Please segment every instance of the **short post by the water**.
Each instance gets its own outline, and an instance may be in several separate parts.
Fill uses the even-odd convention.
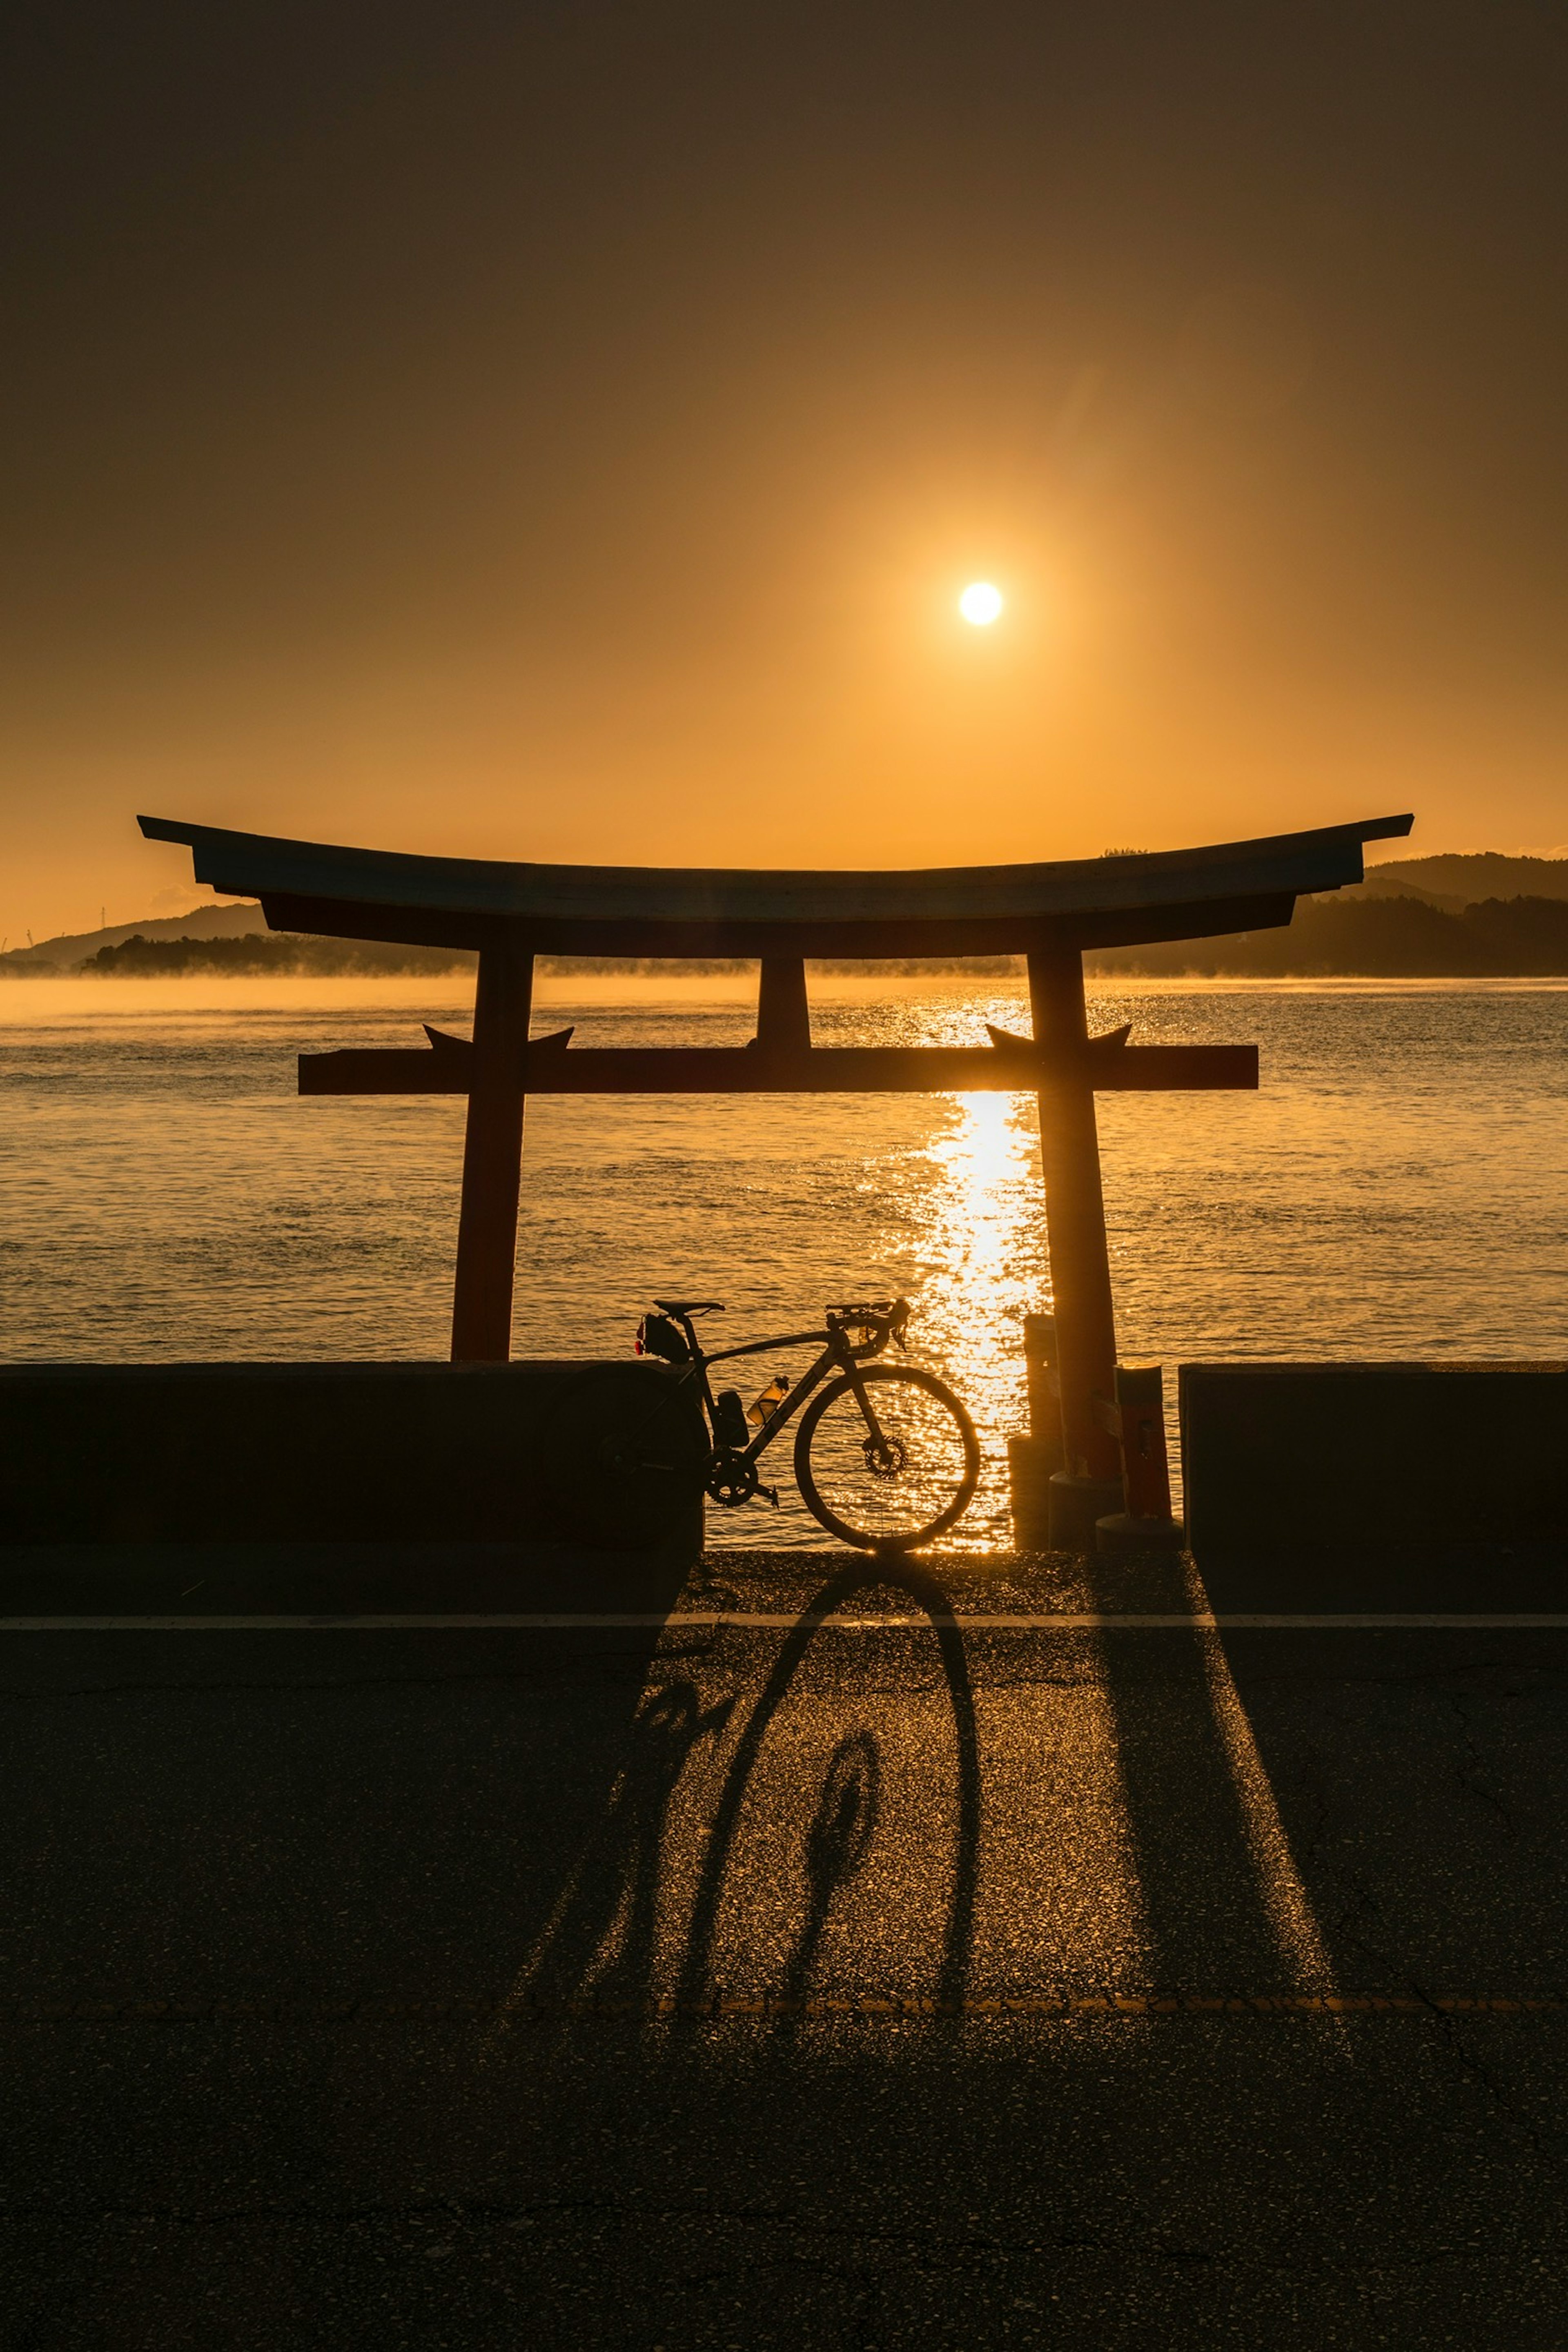
[[[1116,1363],[1115,1324],[1092,1078],[1086,1066],[1088,1034],[1081,953],[1074,948],[1030,949],[1027,968],[1035,1039],[1061,1057],[1058,1067],[1042,1083],[1037,1098],[1065,1460],[1053,1484],[1053,1547],[1092,1549],[1094,1520],[1122,1507],[1120,1449],[1097,1406],[1113,1398]]]
[[[505,1361],[510,1359],[533,956],[524,940],[506,930],[479,954],[460,1202],[451,1351],[453,1361]]]
[[[1096,1549],[1103,1555],[1126,1558],[1145,1552],[1170,1553],[1181,1551],[1185,1538],[1184,1525],[1173,1518],[1163,1412],[1163,1378],[1161,1365],[1117,1368],[1114,1412],[1108,1416],[1119,1437],[1124,1467],[1125,1509],[1101,1517],[1096,1528]]]
[[[1163,1366],[1118,1367],[1116,1392],[1128,1509],[1132,1517],[1169,1521],[1173,1511],[1163,1416]]]
[[[1007,1443],[1011,1507],[1016,1540],[1026,1549],[1049,1549],[1051,1481],[1064,1464],[1055,1326],[1049,1314],[1029,1313],[1023,1318],[1028,1419],[1027,1433],[1009,1435]]]

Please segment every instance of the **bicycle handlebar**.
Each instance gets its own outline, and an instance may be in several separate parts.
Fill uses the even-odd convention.
[[[842,1305],[826,1308],[826,1317],[829,1329],[849,1327],[868,1330],[876,1336],[872,1341],[852,1349],[856,1357],[879,1353],[890,1338],[901,1349],[906,1346],[905,1334],[910,1311],[910,1302],[905,1299]]]

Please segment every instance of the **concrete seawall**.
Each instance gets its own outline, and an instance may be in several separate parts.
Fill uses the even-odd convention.
[[[421,1362],[16,1366],[0,1370],[0,1545],[510,1545],[593,1541],[574,1520],[570,1480],[561,1477],[560,1432],[577,1395],[597,1414],[605,1394],[584,1381],[603,1368],[574,1361],[528,1361],[490,1366]],[[694,1559],[702,1543],[701,1501],[694,1499],[652,1545],[633,1540],[623,1549],[656,1548]],[[617,1401],[668,1378],[659,1366],[626,1362],[616,1367]]]
[[[1182,1443],[1188,1540],[1215,1608],[1327,1606],[1563,1606],[1568,1596],[1568,1366],[1559,1361],[1329,1363],[1325,1364],[1185,1364],[1179,1372]]]

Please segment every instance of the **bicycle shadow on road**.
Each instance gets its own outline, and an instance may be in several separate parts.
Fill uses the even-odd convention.
[[[724,1760],[718,1756],[747,1696],[734,1688],[704,1696],[692,1675],[678,1673],[647,1690],[635,1717],[623,1766],[514,1987],[512,2002],[552,2007],[588,1999],[599,2009],[700,2014],[717,1990],[715,1952],[726,1898],[745,1891],[736,1848],[764,1745],[820,1630],[839,1609],[873,1591],[913,1603],[934,1634],[953,1731],[956,1780],[951,1874],[933,1990],[938,2002],[961,2000],[968,1978],[973,1938],[981,1806],[980,1765],[973,1695],[962,1636],[944,1589],[927,1570],[889,1558],[857,1559],[833,1573],[786,1634]],[[873,1845],[882,1808],[883,1749],[871,1728],[858,1724],[839,1737],[820,1780],[762,1800],[802,1868],[806,1901],[767,1990],[773,2001],[805,2002],[835,1902],[858,1874]],[[703,1802],[700,1776],[704,1748],[718,1781],[716,1800]]]
[[[960,2000],[968,1979],[973,1941],[981,1811],[981,1774],[973,1695],[962,1633],[944,1589],[931,1572],[913,1563],[882,1557],[849,1563],[827,1580],[787,1636],[730,1760],[707,1842],[707,1852],[688,1926],[677,1995],[681,2011],[698,2012],[714,1992],[714,1954],[720,1911],[732,1861],[742,1813],[765,1737],[820,1629],[839,1608],[872,1589],[902,1593],[924,1613],[934,1634],[952,1711],[956,1747],[956,1814],[952,1882],[935,1989],[938,2003]],[[881,1769],[877,1744],[868,1731],[857,1731],[841,1740],[831,1759],[804,1842],[809,1903],[779,1990],[783,1999],[803,1999],[834,1897],[859,1869],[876,1828]]]
[[[721,1735],[733,1711],[732,1696],[705,1709],[695,1684],[679,1677],[647,1691],[632,1722],[625,1759],[513,1994],[513,2000],[566,2000],[591,1994],[597,2003],[643,2005],[654,1981],[669,1817],[677,1789],[699,1742]]]

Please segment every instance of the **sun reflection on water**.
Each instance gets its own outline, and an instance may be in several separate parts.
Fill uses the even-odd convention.
[[[927,1142],[918,1192],[921,1273],[919,1331],[931,1353],[941,1360],[975,1422],[984,1456],[981,1488],[972,1510],[947,1541],[952,1548],[984,1551],[1010,1542],[1005,1437],[1026,1425],[1021,1322],[1024,1312],[1049,1306],[1035,1108],[1030,1097],[981,1092],[941,1097],[947,1123]]]

